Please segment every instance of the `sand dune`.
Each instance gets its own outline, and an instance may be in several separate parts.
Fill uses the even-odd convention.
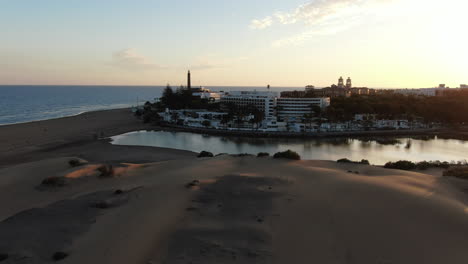
[[[64,175],[84,168],[70,168],[67,163],[69,158],[58,158],[16,166],[0,170],[0,237],[9,237],[0,244],[0,253],[8,253],[10,263],[47,263],[55,251],[63,251],[71,254],[62,262],[67,263],[468,263],[468,229],[465,187],[456,182],[432,175],[384,169],[370,166],[322,161],[289,161],[266,158],[221,156],[215,158],[162,161],[124,171],[117,177],[104,179],[94,175],[72,178],[65,186],[48,189],[37,189],[44,177],[52,175]],[[187,188],[187,184],[195,180],[195,188]],[[96,202],[105,203],[105,208],[96,207]],[[113,194],[116,189],[124,190],[122,194]],[[19,232],[27,225],[29,232]]]

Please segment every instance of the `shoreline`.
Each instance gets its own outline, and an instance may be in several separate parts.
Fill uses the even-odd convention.
[[[468,130],[463,130],[455,131],[448,129],[430,129],[408,130],[385,130],[363,131],[330,132],[310,133],[284,132],[274,132],[250,131],[229,130],[219,129],[211,129],[187,127],[171,125],[167,125],[163,126],[153,126],[153,130],[159,130],[173,132],[185,132],[201,134],[205,134],[219,136],[245,137],[256,138],[334,138],[349,137],[353,138],[370,137],[386,137],[409,136],[445,136],[456,139],[468,139]]]
[[[133,161],[148,161],[165,159],[163,153],[156,148],[144,147],[114,146],[105,140],[101,139],[134,131],[150,129],[148,125],[144,124],[132,114],[129,107],[120,109],[103,110],[87,112],[74,116],[4,126],[0,126],[0,138],[9,139],[0,141],[0,167],[7,167],[23,163],[57,157],[72,156],[88,159],[118,161],[126,159]],[[192,152],[177,150],[167,150],[167,159],[174,159],[180,157],[194,156]],[[134,152],[133,158],[130,151]]]
[[[0,124],[0,128],[7,126],[19,125],[32,123],[39,122],[54,120],[66,118],[74,117],[89,113],[92,113],[106,111],[118,110],[127,109],[131,109],[131,107],[127,107],[120,107],[116,108],[102,109],[86,111],[82,111],[76,114],[68,115],[59,117],[55,117],[42,119],[33,120],[21,122],[12,123],[8,123]]]

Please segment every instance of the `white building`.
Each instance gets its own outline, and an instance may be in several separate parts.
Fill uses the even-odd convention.
[[[284,120],[300,122],[306,114],[310,114],[313,113],[313,107],[317,106],[323,109],[330,105],[330,98],[277,98],[277,115],[279,119]]]
[[[229,92],[221,97],[221,103],[226,103],[224,104],[232,103],[240,107],[246,107],[252,105],[256,107],[261,111],[265,113],[265,118],[268,119],[274,118],[276,113],[275,114],[276,101],[278,97],[278,92],[269,92],[247,91],[237,91],[235,92]]]
[[[210,90],[203,87],[199,87],[201,88],[192,88],[192,96],[199,97],[202,99],[206,99],[211,101],[214,102],[219,102],[222,94],[218,92],[213,92]]]
[[[431,88],[411,89],[397,89],[393,91],[398,94],[409,95],[413,95],[432,96],[436,96],[437,92],[437,91],[446,90],[445,85],[440,85],[439,87],[435,88]]]

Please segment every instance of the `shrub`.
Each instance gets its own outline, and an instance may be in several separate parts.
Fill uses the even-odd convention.
[[[243,153],[239,154],[234,154],[230,156],[237,157],[245,157],[254,156],[254,155],[246,153]]]
[[[202,151],[198,156],[198,158],[207,157],[214,157],[213,153],[205,151]]]
[[[0,253],[0,261],[3,261],[9,258],[9,255],[5,253]]]
[[[346,158],[341,159],[337,160],[338,163],[354,163],[352,161]]]
[[[55,252],[52,257],[53,260],[56,261],[62,260],[66,258],[67,256],[68,258],[68,253],[62,252]]]
[[[414,163],[410,161],[401,160],[403,161],[393,162],[389,162],[383,167],[392,169],[411,170],[417,169],[420,170],[425,170],[431,168],[441,168],[448,169],[451,165],[456,166],[462,166],[467,164],[461,161],[457,163],[453,162],[451,163],[447,162],[435,161],[423,161],[415,163]]]
[[[363,159],[359,162],[352,161],[346,158],[341,159],[337,160],[338,163],[350,163],[359,164],[370,165],[370,162],[367,160]]]
[[[265,152],[261,152],[257,154],[257,157],[269,157],[270,155],[270,154]]]
[[[68,162],[71,167],[76,167],[84,165],[84,163],[78,159],[70,159],[72,160],[68,160],[70,161]]]
[[[66,182],[64,177],[51,176],[43,180],[41,184],[43,185],[55,187],[61,187],[66,185]]]
[[[449,176],[464,179],[468,179],[468,167],[466,166],[462,166],[460,167],[452,167],[443,172],[443,176]]]
[[[360,164],[369,165],[370,165],[370,162],[368,160],[362,159],[360,163]]]
[[[276,158],[282,158],[286,159],[299,160],[301,159],[300,155],[296,152],[289,150],[287,150],[287,151],[275,153],[273,157]]]
[[[99,167],[98,166],[97,171],[101,172],[100,173],[99,177],[110,177],[114,176],[114,170],[112,165],[103,165]]]
[[[384,168],[393,169],[408,170],[412,170],[416,168],[416,164],[410,161],[402,160],[401,161],[393,162],[389,162],[384,165]]]

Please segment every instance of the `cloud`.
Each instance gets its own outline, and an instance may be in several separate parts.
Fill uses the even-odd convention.
[[[279,11],[263,19],[255,19],[251,21],[250,29],[260,30],[277,25],[288,25],[301,23],[306,26],[306,30],[299,34],[278,40],[273,43],[273,46],[283,46],[289,44],[296,44],[301,43],[313,36],[322,35],[333,35],[365,21],[363,17],[367,14],[372,14],[377,12],[381,6],[381,4],[394,2],[399,0],[315,0],[299,6],[291,11],[287,12]]]
[[[135,70],[139,71],[146,70],[162,69],[166,68],[166,67],[152,63],[148,58],[144,56],[139,54],[135,49],[130,48],[128,49],[121,50],[114,53],[112,59],[112,63],[114,66],[129,70]]]
[[[297,46],[303,44],[310,39],[321,36],[334,35],[347,30],[348,29],[359,24],[360,22],[359,18],[355,18],[353,19],[347,19],[346,24],[342,21],[330,23],[323,23],[311,29],[307,30],[295,35],[284,38],[279,39],[273,42],[272,45],[274,47],[280,47],[284,46],[293,45]]]
[[[198,70],[206,70],[218,68],[227,68],[232,66],[240,62],[247,60],[248,58],[243,56],[241,57],[221,57],[217,55],[213,54],[209,54],[207,55],[201,56],[195,59],[194,61],[189,68],[191,69]]]
[[[273,18],[270,16],[267,17],[263,19],[255,19],[251,21],[250,28],[253,29],[263,29],[269,27],[273,24]]]

